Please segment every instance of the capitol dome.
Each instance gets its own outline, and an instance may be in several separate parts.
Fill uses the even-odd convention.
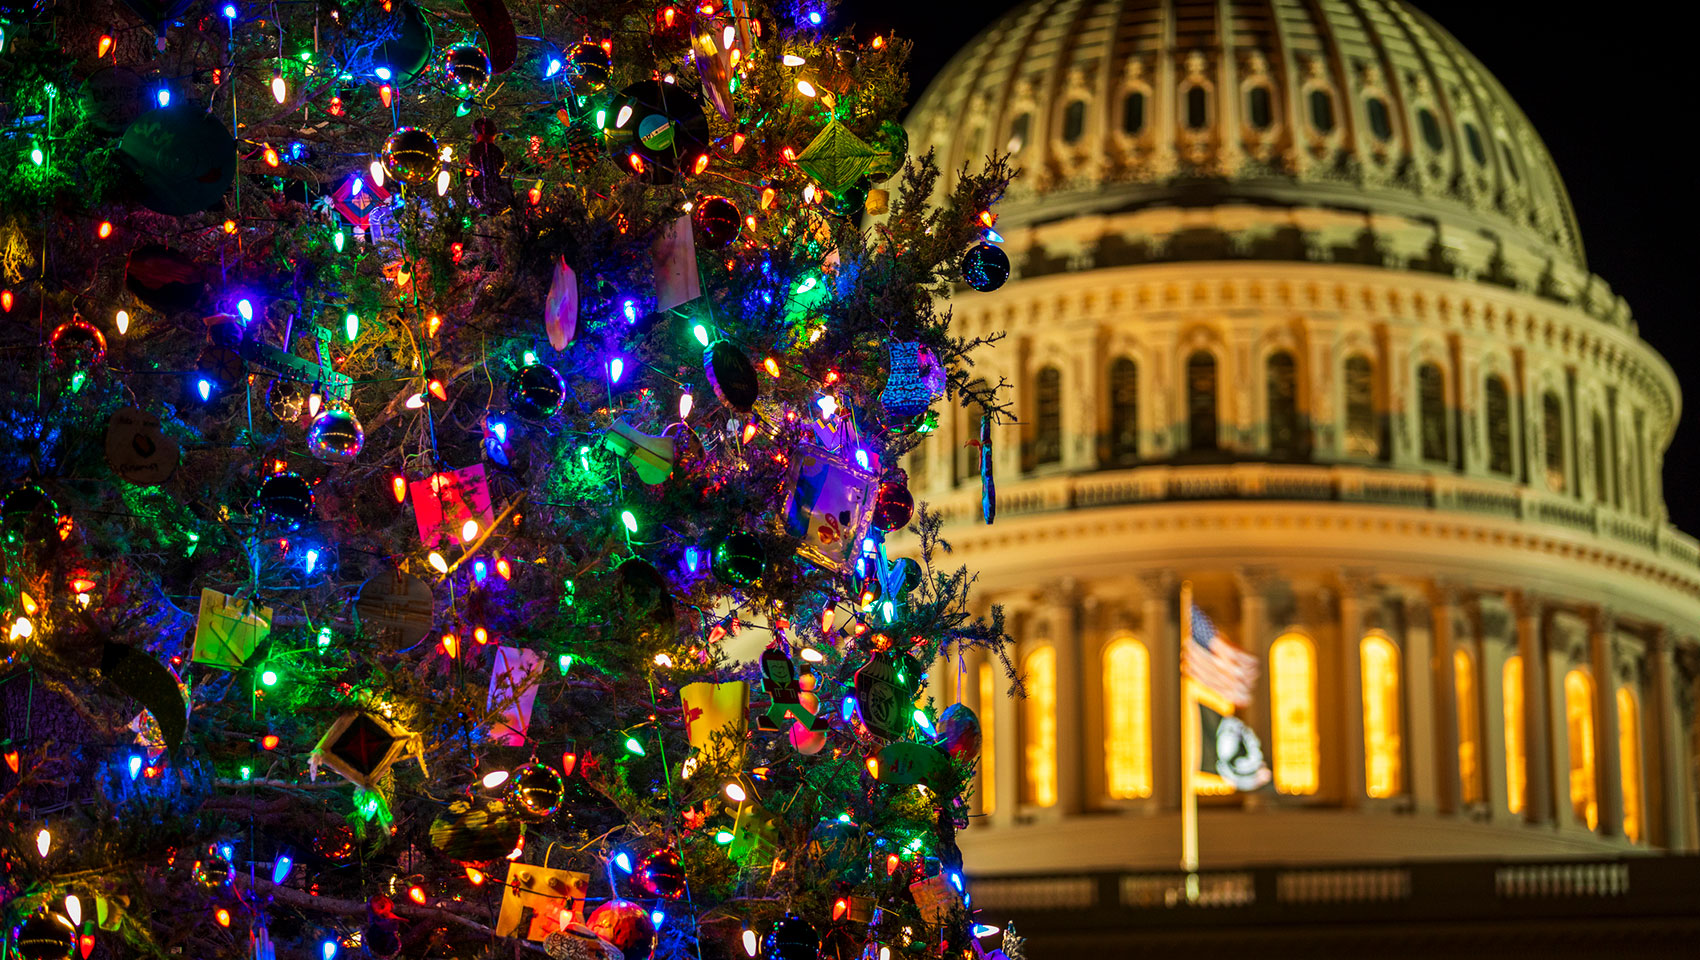
[[[1013,275],[995,292],[959,291],[952,321],[961,337],[1004,335],[974,375],[1007,386],[1016,420],[991,428],[997,519],[983,522],[979,408],[944,404],[936,433],[906,463],[916,499],[941,512],[955,561],[977,570],[980,613],[1002,607],[1028,696],[1010,698],[1000,665],[970,651],[935,666],[934,689],[977,710],[987,731],[974,823],[960,838],[981,906],[1003,905],[993,877],[1089,870],[1173,870],[1180,860],[1182,591],[1262,667],[1249,704],[1235,710],[1265,746],[1274,788],[1238,794],[1206,772],[1199,836],[1205,868],[1263,864],[1390,863],[1433,858],[1608,857],[1696,849],[1696,699],[1700,665],[1700,543],[1668,524],[1660,475],[1681,407],[1672,367],[1638,335],[1627,305],[1589,271],[1565,187],[1536,131],[1490,73],[1434,21],[1402,1],[1033,0],[1002,17],[957,55],[918,100],[908,122],[912,146],[951,172],[1007,149],[1023,172],[996,212]],[[1009,899],[1038,888],[1011,879]]]

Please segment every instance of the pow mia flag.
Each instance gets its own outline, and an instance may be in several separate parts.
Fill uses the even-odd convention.
[[[1271,782],[1272,776],[1259,741],[1253,730],[1237,717],[1223,715],[1202,703],[1198,704],[1201,736],[1199,768],[1201,772],[1216,774],[1239,791],[1248,792],[1263,788]]]

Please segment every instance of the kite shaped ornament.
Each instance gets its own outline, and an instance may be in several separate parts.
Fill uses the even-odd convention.
[[[319,764],[324,764],[359,787],[370,790],[394,764],[409,754],[417,755],[423,768],[422,738],[395,725],[383,717],[366,711],[356,710],[342,714],[325,733],[312,752],[311,763],[315,776]]]
[[[776,732],[786,727],[788,719],[795,719],[811,732],[821,732],[830,728],[828,719],[805,706],[801,701],[804,693],[798,671],[789,657],[779,649],[769,647],[760,658],[764,691],[771,697],[771,704],[756,719],[757,730]]]
[[[841,195],[869,172],[876,160],[884,154],[855,135],[847,126],[834,119],[824,128],[796,158],[796,164],[828,192],[836,196]]]

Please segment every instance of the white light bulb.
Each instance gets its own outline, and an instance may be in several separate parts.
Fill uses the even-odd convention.
[[[682,420],[687,419],[693,407],[694,401],[692,394],[686,392],[681,395],[679,402],[679,418]]]
[[[116,312],[115,322],[116,328],[119,334],[125,334],[128,329],[130,321],[129,314],[125,310],[120,310]]]
[[[436,184],[438,196],[443,196],[447,193],[451,180],[451,176],[449,171],[445,169],[440,171],[437,177]]]
[[[462,526],[461,531],[461,537],[464,542],[469,543],[478,537],[480,527],[475,520],[468,519]]]
[[[380,187],[384,185],[386,172],[382,163],[378,160],[374,159],[369,165],[369,171],[373,182],[375,186]]]
[[[275,101],[280,104],[284,103],[287,99],[287,87],[286,82],[281,73],[275,73],[270,83],[271,91]]]
[[[510,775],[509,771],[503,770],[498,770],[485,775],[482,779],[483,786],[488,789],[494,789],[507,781]]]
[[[73,926],[81,926],[82,918],[82,908],[80,900],[75,894],[68,894],[65,898],[65,909],[67,918],[71,920]]]
[[[39,854],[45,858],[48,854],[52,844],[52,834],[48,829],[44,828],[39,831],[36,839],[36,843]]]

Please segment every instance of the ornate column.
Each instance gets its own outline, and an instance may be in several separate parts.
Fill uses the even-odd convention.
[[[1340,697],[1337,712],[1338,719],[1340,761],[1337,767],[1341,774],[1339,785],[1341,804],[1349,808],[1359,806],[1365,796],[1365,756],[1361,654],[1363,627],[1363,605],[1372,587],[1368,572],[1347,570],[1341,573],[1341,591],[1339,605],[1340,634],[1337,655]],[[1326,740],[1323,745],[1323,756],[1329,752]]]
[[[1082,660],[1083,632],[1083,615],[1079,585],[1073,578],[1064,578],[1050,593],[1053,644],[1056,654],[1056,702],[1057,740],[1056,747],[1058,790],[1056,811],[1065,816],[1081,813],[1084,808],[1085,765],[1084,760],[1085,732],[1083,717],[1082,690],[1084,675]]]
[[[1543,635],[1544,611],[1541,599],[1522,593],[1511,598],[1516,618],[1517,648],[1523,671],[1523,705],[1525,796],[1523,815],[1527,823],[1556,825],[1554,799],[1554,767],[1548,727],[1550,713],[1547,693],[1545,645]]]
[[[1505,705],[1503,685],[1503,668],[1507,656],[1516,652],[1514,647],[1508,650],[1507,612],[1496,603],[1491,605],[1478,594],[1476,601],[1477,622],[1481,625],[1478,670],[1480,715],[1478,751],[1483,795],[1489,819],[1502,824],[1510,822],[1507,800],[1507,750],[1505,742]]]
[[[1267,619],[1267,588],[1274,575],[1273,567],[1239,567],[1234,574],[1241,598],[1240,636],[1235,638],[1241,649],[1256,655],[1261,663],[1258,683],[1253,686],[1251,703],[1241,713],[1263,744],[1266,758],[1270,755],[1272,740],[1267,652],[1272,639]],[[1265,804],[1266,798],[1260,791],[1244,795],[1246,809],[1259,809]]]
[[[1680,713],[1682,709],[1678,675],[1674,661],[1671,635],[1668,627],[1661,625],[1649,636],[1650,696],[1643,710],[1644,723],[1650,723],[1655,729],[1653,741],[1656,745],[1655,763],[1650,765],[1648,780],[1650,841],[1670,851],[1681,851],[1687,848],[1686,819],[1683,802],[1687,780]]]
[[[1179,809],[1180,793],[1181,733],[1179,727],[1180,694],[1178,632],[1175,621],[1174,594],[1177,584],[1174,572],[1166,569],[1141,573],[1140,578],[1144,598],[1142,605],[1142,634],[1148,638],[1151,662],[1153,761],[1153,793],[1161,810]]]
[[[1457,587],[1452,583],[1440,582],[1435,585],[1435,595],[1432,613],[1434,636],[1430,674],[1433,684],[1434,739],[1430,742],[1435,760],[1438,809],[1446,813],[1458,813],[1462,807],[1462,793],[1459,766],[1459,737],[1454,652],[1458,641],[1456,637]]]
[[[1434,618],[1440,616],[1431,598],[1416,593],[1404,596],[1406,624],[1403,640],[1403,675],[1408,678],[1406,702],[1408,706],[1406,738],[1409,745],[1410,768],[1407,789],[1417,812],[1431,813],[1441,808],[1441,789],[1436,768],[1437,749],[1431,748],[1440,741],[1436,728],[1437,701],[1432,692],[1432,663],[1434,659]]]
[[[1619,726],[1616,705],[1617,684],[1614,651],[1615,618],[1609,607],[1602,606],[1595,611],[1589,628],[1589,650],[1591,670],[1595,680],[1595,773],[1598,814],[1597,832],[1602,836],[1622,836],[1623,804]]]

